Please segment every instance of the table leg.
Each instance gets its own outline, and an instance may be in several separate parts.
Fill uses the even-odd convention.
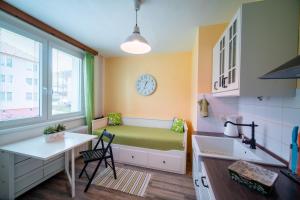
[[[75,197],[75,156],[74,149],[72,149],[71,152],[71,174],[70,176],[69,161],[70,161],[69,158],[69,151],[65,152],[65,170],[71,189],[71,194],[72,198]]]
[[[72,198],[75,197],[75,158],[74,147],[71,151],[71,158],[72,156],[71,161],[71,174],[72,172],[71,176],[73,177],[71,177],[72,181],[71,185],[72,189]]]

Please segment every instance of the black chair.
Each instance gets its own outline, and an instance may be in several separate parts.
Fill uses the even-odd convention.
[[[105,165],[106,169],[109,165],[112,169],[114,174],[114,178],[117,179],[115,167],[111,145],[112,142],[115,136],[116,135],[109,133],[105,129],[99,138],[93,150],[89,150],[80,152],[80,154],[81,154],[85,164],[79,176],[79,179],[82,175],[84,171],[89,181],[84,191],[85,192],[87,191],[95,175],[103,160],[105,161]],[[98,163],[91,177],[89,177],[88,172],[87,174],[86,168],[89,163],[94,161],[98,161]],[[105,136],[108,140],[106,147],[103,140]],[[100,142],[101,142],[101,144],[102,148],[97,148]],[[107,162],[107,159],[111,159],[111,164]]]

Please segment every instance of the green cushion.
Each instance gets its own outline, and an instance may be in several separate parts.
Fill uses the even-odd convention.
[[[182,133],[184,132],[184,121],[183,119],[175,118],[173,121],[173,123],[171,129],[171,130],[175,132]]]
[[[174,134],[170,129],[142,127],[132,126],[120,125],[122,126],[108,126],[104,128],[94,131],[93,134],[97,135],[101,135],[104,129],[113,134],[116,134],[113,142],[115,144],[120,144],[124,145],[140,147],[145,148],[161,150],[184,150],[183,143],[183,134]]]
[[[110,125],[117,126],[115,125],[120,125],[121,123],[121,114],[119,113],[112,113],[114,112],[108,114],[108,124]]]

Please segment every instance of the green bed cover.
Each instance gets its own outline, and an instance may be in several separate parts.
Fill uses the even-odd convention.
[[[97,135],[101,135],[104,129],[113,134],[116,134],[113,143],[115,144],[119,144],[131,146],[161,150],[184,150],[183,143],[183,139],[184,133],[177,133],[172,131],[168,129],[160,128],[155,128],[143,127],[131,126],[122,125],[118,126],[108,126],[104,128],[94,131],[93,134]]]

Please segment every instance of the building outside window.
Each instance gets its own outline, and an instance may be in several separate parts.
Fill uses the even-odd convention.
[[[3,101],[5,101],[5,92],[0,91],[0,99],[1,103]]]
[[[5,75],[4,74],[0,74],[0,82],[4,83],[5,81]]]
[[[80,78],[81,66],[82,60],[79,58],[64,52],[54,48],[52,50],[52,88],[53,92],[52,99],[52,114],[55,115],[59,114],[75,112],[79,112],[81,108],[81,97],[80,93],[81,89]]]
[[[27,92],[26,93],[26,100],[32,100],[33,99],[32,94],[33,93]]]
[[[1,54],[0,55],[0,66],[4,66],[5,64],[5,56]]]
[[[6,95],[6,100],[9,102],[13,101],[12,100],[12,92],[7,92]]]
[[[32,85],[32,78],[26,78],[25,80],[28,85]]]
[[[33,66],[34,63],[38,63],[38,68],[39,68],[41,48],[42,47],[41,43],[32,39],[0,27],[0,55],[2,64],[7,67],[0,67],[0,83],[9,83],[12,85],[7,88],[3,92],[0,104],[0,110],[6,111],[1,113],[0,114],[0,122],[14,120],[38,117],[40,116],[40,107],[39,103],[32,100],[32,93],[35,92],[39,95],[40,87],[25,87],[25,82],[27,77],[35,77],[38,79],[41,78],[39,74],[39,69],[35,72],[28,72],[25,66]],[[26,93],[31,93],[31,98],[29,94]],[[32,78],[31,79],[31,86],[32,84]]]
[[[8,67],[12,67],[12,57],[10,56],[6,56],[6,66]]]
[[[8,75],[7,78],[7,82],[9,83],[13,83],[13,75]]]

